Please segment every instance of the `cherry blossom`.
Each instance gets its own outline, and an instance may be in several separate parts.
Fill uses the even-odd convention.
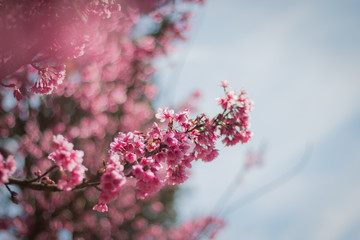
[[[157,124],[145,132],[134,132],[122,133],[121,131],[111,144],[109,153],[112,157],[107,166],[104,174],[101,178],[102,191],[99,202],[94,208],[94,210],[106,211],[105,204],[114,200],[121,191],[121,184],[112,184],[113,181],[122,182],[127,178],[136,178],[137,197],[143,199],[157,192],[164,186],[184,183],[188,177],[187,169],[191,167],[191,162],[195,160],[200,159],[205,162],[213,161],[219,154],[218,150],[214,147],[218,138],[223,137],[223,141],[227,146],[235,144],[240,141],[244,143],[250,140],[252,133],[249,127],[250,125],[248,121],[252,110],[252,103],[247,97],[244,90],[238,96],[235,91],[230,90],[225,92],[225,98],[229,104],[225,109],[223,106],[224,112],[211,119],[204,115],[200,115],[193,120],[189,119],[190,112],[187,110],[174,114],[174,110],[158,108],[157,118],[162,122],[168,122],[168,127],[164,129],[160,129]],[[176,129],[175,122],[179,125],[181,129]],[[166,171],[166,175],[160,174]]]
[[[0,153],[0,188],[2,184],[10,182],[9,181],[9,177],[15,172],[17,165],[17,164],[13,156],[11,155],[8,156],[5,162],[3,157]]]
[[[76,185],[81,183],[85,177],[85,171],[88,169],[82,165],[84,153],[83,151],[73,150],[73,144],[69,143],[62,135],[54,136],[53,140],[56,150],[49,155],[49,159],[51,159],[60,169],[61,173],[61,177],[58,182],[58,189],[69,191],[75,187]]]
[[[155,114],[156,118],[160,119],[160,122],[171,121],[173,119],[174,115],[174,111],[173,109],[165,108],[163,108],[165,109],[159,108],[156,115]]]
[[[252,135],[249,122],[252,104],[244,91],[238,92],[231,90],[227,82],[221,83],[226,95],[218,101],[220,113],[211,118],[203,113],[191,118],[190,111],[194,113],[193,102],[199,98],[199,92],[194,94],[179,108],[164,107],[155,112],[153,102],[158,92],[156,84],[156,59],[171,54],[179,40],[186,40],[192,14],[189,10],[193,4],[201,4],[205,1],[179,0],[129,1],[107,0],[72,1],[12,0],[0,4],[0,96],[2,103],[0,110],[0,185],[6,185],[11,202],[20,204],[21,214],[17,216],[5,213],[0,219],[0,228],[13,238],[46,239],[56,239],[60,231],[67,231],[75,239],[193,239],[202,234],[211,237],[223,226],[222,220],[210,217],[195,220],[177,226],[169,226],[174,213],[173,204],[177,187],[188,179],[194,161],[212,162],[219,154],[216,143],[220,138],[226,146],[248,142]],[[148,23],[149,27],[142,28],[143,23]]]

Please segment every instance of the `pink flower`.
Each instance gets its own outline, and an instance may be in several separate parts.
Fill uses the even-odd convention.
[[[126,154],[126,160],[130,163],[131,163],[135,162],[137,158],[136,159],[136,154],[135,154],[131,152],[130,152]]]
[[[92,208],[95,210],[103,212],[108,210],[106,203],[110,202],[117,198],[120,194],[123,187],[126,182],[126,179],[123,172],[124,167],[120,164],[118,155],[114,154],[116,155],[111,155],[110,160],[106,168],[105,173],[101,177],[100,182],[100,186],[102,190],[101,195],[100,193],[99,203]]]
[[[221,81],[221,87],[226,88],[229,86],[229,81],[225,80],[226,81]]]
[[[15,172],[17,165],[17,164],[13,156],[11,155],[8,156],[6,160],[5,162],[3,158],[3,157],[0,153],[0,188],[3,183],[7,183],[9,181],[9,177]]]
[[[231,105],[230,101],[226,98],[216,98],[216,100],[219,106],[220,104],[222,108],[225,109],[229,109]]]
[[[15,88],[13,94],[15,98],[19,101],[23,98],[22,94],[18,88]]]
[[[61,135],[53,136],[53,140],[56,150],[49,154],[49,159],[51,159],[55,164],[59,166],[62,173],[61,177],[58,182],[58,188],[62,190],[69,191],[75,187],[76,185],[81,183],[85,177],[85,172],[88,169],[83,165],[82,165],[84,153],[83,151],[73,150],[73,145],[69,142]]]
[[[218,103],[223,106],[224,112],[210,120],[204,113],[193,120],[189,120],[189,110],[174,114],[173,110],[167,108],[158,110],[156,116],[161,122],[169,121],[168,128],[160,129],[156,123],[146,132],[142,133],[138,132],[119,133],[110,146],[110,158],[105,171],[101,178],[100,185],[102,189],[98,205],[94,206],[94,210],[104,210],[104,205],[118,197],[127,178],[132,178],[136,182],[137,198],[143,199],[158,191],[166,184],[180,184],[186,181],[188,177],[187,169],[192,167],[192,161],[199,159],[205,162],[213,161],[219,154],[219,150],[214,147],[219,136],[223,138],[223,142],[228,146],[249,141],[252,134],[248,122],[252,108],[252,103],[247,97],[244,90],[239,95],[234,91],[225,91],[225,98],[218,98]],[[68,157],[68,152],[73,146],[59,137],[55,141],[61,151],[58,159],[64,162]],[[127,169],[126,176],[123,168]],[[223,88],[228,87],[225,82]],[[65,165],[71,169],[72,165]]]
[[[186,174],[185,166],[183,165],[179,165],[173,168],[170,168],[169,171],[170,176],[168,180],[168,183],[171,185],[180,184],[186,181],[188,177],[187,172]]]
[[[116,193],[120,192],[121,188],[125,183],[125,180],[124,175],[116,171],[108,171],[104,173],[101,178],[101,182],[100,186],[101,186],[103,192],[112,193],[116,192]]]
[[[142,178],[137,181],[136,185],[137,189],[138,187],[137,198],[142,199],[153,193],[157,192],[161,189],[162,185],[161,181],[160,180],[152,171],[148,170],[143,173],[142,176]]]
[[[185,111],[176,114],[175,119],[180,125],[184,124],[184,123],[188,122],[189,115],[190,113],[188,109],[183,110]]]
[[[174,132],[170,131],[166,133],[164,137],[164,143],[171,147],[176,146],[178,143],[177,138],[176,140]]]
[[[63,81],[65,77],[65,65],[58,65],[60,66],[50,67],[50,66],[43,68],[39,68],[37,80],[32,88],[30,88],[30,91],[40,94],[48,94],[52,93],[54,89],[56,89],[58,85],[62,84]]]
[[[136,132],[134,133],[130,132],[126,134],[120,132],[118,135],[110,145],[110,153],[113,154],[118,154],[124,156],[125,156],[126,160],[130,162],[134,162],[137,158],[145,153],[145,148],[144,139],[141,135],[140,133]]]
[[[154,116],[160,120],[160,122],[171,121],[173,119],[174,111],[174,110],[167,108],[164,109],[160,108],[159,108],[156,115]]]
[[[107,212],[108,210],[108,206],[104,203],[100,203],[96,204],[93,208],[93,210],[95,210],[101,212]]]
[[[132,170],[132,172],[136,178],[142,178],[143,172],[144,174],[143,167],[139,164],[135,164],[137,165],[133,165]]]

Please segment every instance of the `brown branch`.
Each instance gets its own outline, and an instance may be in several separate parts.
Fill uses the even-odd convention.
[[[9,178],[9,182],[6,184],[13,185],[17,185],[21,188],[26,188],[34,190],[45,191],[53,192],[60,191],[62,190],[58,189],[57,184],[47,184],[40,182],[33,182],[28,180],[22,179],[13,178]]]
[[[34,190],[43,191],[53,192],[64,191],[60,189],[59,189],[57,184],[50,184],[39,182],[30,181],[22,179],[13,178],[9,178],[9,182],[6,184],[11,185],[17,185],[21,188],[25,189],[25,188]],[[72,190],[79,190],[84,188],[98,186],[100,183],[98,175],[96,178],[92,180],[86,181],[85,182],[75,186]]]
[[[42,182],[38,182],[41,178],[45,176],[53,170],[59,167],[55,165],[51,167],[43,174],[34,179],[29,180],[25,179],[9,178],[9,185],[17,185],[22,188],[26,188],[34,190],[43,191],[54,192],[61,191],[63,190],[59,189],[57,184],[51,184]],[[97,187],[100,183],[101,172],[96,175],[96,176],[89,180],[86,180],[82,183],[75,186],[72,190],[78,190],[83,189],[89,187]],[[142,158],[152,156],[160,152],[164,149],[168,147],[167,145],[162,143],[159,147],[150,152],[146,152],[142,157],[138,158],[136,162],[140,162]],[[130,177],[131,175],[130,171],[132,166],[136,163],[130,164],[125,164],[124,169],[125,176]],[[195,129],[200,128],[204,126],[204,124],[199,124],[194,126],[192,130]],[[221,123],[215,122],[212,120],[215,125],[217,126]],[[188,133],[189,129],[187,132]]]
[[[8,185],[9,184],[5,184],[5,185],[7,189],[11,195],[10,198],[13,203],[18,204],[19,202],[18,198],[17,197],[18,194],[10,189]]]
[[[89,187],[95,187],[99,185],[100,183],[100,176],[97,176],[96,178],[92,180],[86,181],[83,183],[76,186],[75,187],[73,190],[78,190]]]

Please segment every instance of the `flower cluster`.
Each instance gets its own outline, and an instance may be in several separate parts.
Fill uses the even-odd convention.
[[[250,136],[247,116],[250,106],[247,99],[240,100],[240,96],[226,89],[226,96],[222,101],[223,113],[211,119],[204,115],[191,119],[187,110],[179,112],[167,108],[159,110],[156,116],[161,123],[150,125],[154,115],[152,102],[158,92],[152,77],[156,69],[154,60],[171,52],[176,41],[185,40],[191,17],[190,3],[203,3],[203,0],[185,0],[175,1],[163,0],[141,1],[99,0],[75,1],[11,0],[0,5],[0,86],[10,89],[18,101],[0,108],[0,148],[6,150],[10,146],[20,146],[17,151],[25,163],[18,175],[21,179],[9,177],[11,173],[12,156],[2,162],[0,179],[5,178],[13,199],[12,185],[21,186],[19,202],[23,210],[22,216],[0,218],[0,228],[6,228],[8,233],[16,238],[55,239],[61,230],[67,230],[73,238],[94,239],[151,239],[196,239],[201,234],[209,236],[211,221],[203,220],[192,221],[179,227],[170,227],[167,223],[173,213],[173,201],[177,188],[171,186],[184,182],[188,177],[188,170],[195,160],[211,161],[219,154],[214,144],[219,138],[231,143],[242,136],[239,142],[246,142]],[[76,147],[87,153],[83,160],[83,152],[74,150],[74,146],[61,136],[76,140]],[[8,91],[0,91],[0,98],[5,102],[8,97]],[[109,143],[118,129],[122,131],[113,141],[109,149]],[[94,214],[91,209],[108,213],[104,214]],[[54,135],[55,150],[50,146]],[[136,132],[135,129],[150,129],[144,132]],[[38,96],[38,94],[51,94],[51,96]],[[44,195],[30,189],[43,191]],[[3,218],[9,223],[4,227]],[[143,29],[142,23],[150,24]],[[151,235],[142,235],[149,230]],[[50,154],[50,161],[44,157]],[[102,160],[108,160],[99,167]],[[240,102],[245,102],[243,110]],[[111,202],[111,209],[106,205]]]
[[[52,67],[49,66],[44,68],[35,67],[38,71],[37,75],[38,73],[37,79],[33,87],[30,88],[30,91],[40,94],[51,94],[56,87],[60,85],[63,81],[65,77],[65,64],[61,64],[63,65]]]
[[[225,91],[226,97],[218,101],[224,110],[223,113],[218,115],[214,118],[210,119],[203,114],[193,120],[189,118],[190,111],[186,110],[175,114],[174,110],[166,108],[158,110],[156,116],[160,121],[167,124],[167,128],[161,129],[156,123],[145,133],[136,132],[122,133],[121,131],[110,145],[110,159],[105,172],[101,179],[102,192],[100,197],[99,204],[94,207],[95,210],[105,211],[107,207],[105,204],[113,200],[120,191],[123,184],[126,178],[136,178],[137,197],[142,199],[160,190],[163,186],[170,185],[181,184],[188,178],[187,169],[191,167],[192,161],[200,159],[205,162],[213,161],[218,155],[218,151],[215,147],[216,140],[220,137],[223,137],[223,141],[227,146],[232,145],[240,141],[244,143],[250,140],[251,134],[248,122],[252,108],[252,103],[247,97],[244,90],[238,96],[235,91]],[[227,102],[224,107],[222,102]],[[227,90],[227,86],[223,88]]]
[[[64,76],[63,66],[69,61],[83,55],[85,47],[89,42],[89,38],[93,37],[94,29],[103,21],[110,18],[114,14],[119,13],[121,8],[117,0],[101,1],[97,0],[79,1],[63,1],[57,2],[16,0],[0,4],[0,12],[1,16],[0,23],[0,35],[3,36],[0,40],[0,55],[3,60],[0,66],[0,82],[8,75],[10,75],[17,69],[24,70],[21,66],[30,65],[42,65],[38,72],[38,77],[34,86],[29,90],[39,94],[50,94],[56,86],[62,83]],[[20,91],[22,84],[24,87],[24,76],[20,76],[15,73],[12,80],[18,79],[14,91],[15,97],[19,100],[22,94],[29,94],[25,91]]]
[[[73,150],[73,144],[68,142],[62,135],[54,136],[53,140],[56,150],[49,155],[49,159],[51,159],[60,169],[61,173],[61,177],[58,182],[58,188],[62,190],[69,191],[75,187],[75,185],[82,183],[82,182],[85,177],[85,171],[88,169],[83,165],[82,165],[84,153],[83,151]],[[67,175],[66,170],[68,173]]]
[[[0,187],[1,187],[3,183],[7,183],[9,181],[9,177],[15,172],[17,165],[15,160],[13,156],[11,155],[9,155],[5,162],[3,157],[0,153]]]
[[[220,134],[224,136],[223,143],[227,146],[234,145],[241,141],[243,143],[248,142],[252,135],[252,131],[250,129],[250,122],[249,124],[250,113],[253,108],[253,101],[248,99],[246,91],[242,90],[239,95],[234,91],[228,91],[228,82],[226,81],[221,84],[224,89],[226,97],[222,98],[217,98],[217,102],[224,110],[223,114],[218,115],[219,120],[223,121],[223,125],[220,130]]]
[[[108,211],[108,207],[107,207],[106,203],[111,201],[115,199],[121,193],[122,187],[126,181],[123,171],[124,167],[121,164],[118,155],[112,155],[108,164],[105,171],[101,177],[101,182],[100,186],[102,190],[99,200],[99,203],[92,208],[95,210],[102,212]]]

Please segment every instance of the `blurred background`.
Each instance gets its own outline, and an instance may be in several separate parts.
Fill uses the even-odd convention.
[[[160,96],[157,102],[158,106],[178,105],[195,90],[200,90],[204,96],[197,105],[199,110],[213,116],[220,110],[214,99],[222,95],[223,91],[219,86],[221,80],[228,80],[234,89],[244,88],[255,103],[251,121],[255,135],[250,143],[223,149],[219,143],[220,155],[213,163],[198,162],[194,165],[191,179],[181,187],[177,207],[182,220],[210,214],[226,189],[231,183],[230,193],[220,203],[227,226],[216,239],[360,239],[360,58],[360,2],[355,0],[286,1],[282,0],[268,1],[208,0],[204,6],[198,9],[192,23],[192,29],[188,42],[178,47],[175,55],[157,64],[163,69],[158,76],[161,84]],[[262,153],[263,164],[242,172],[249,152]],[[165,66],[172,66],[169,70]]]

